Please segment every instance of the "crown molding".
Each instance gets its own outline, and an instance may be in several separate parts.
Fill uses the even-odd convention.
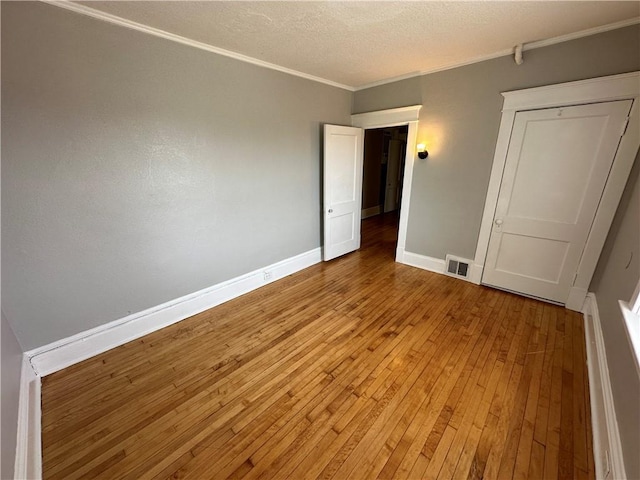
[[[396,82],[421,76],[425,74],[423,71],[419,71],[415,72],[412,72],[372,82],[358,86],[354,87],[354,91],[358,91],[363,90]],[[454,66],[449,66],[443,67],[439,70],[444,70],[454,68],[462,65],[456,65]],[[474,61],[470,63],[475,63],[475,59]]]
[[[386,79],[370,83],[360,86],[354,88],[354,91],[358,91],[395,82],[411,78],[418,77],[437,72],[449,70],[468,65],[508,55],[513,54],[513,48],[489,54],[475,57],[464,61],[433,68]]]
[[[462,62],[455,63],[394,77],[378,81],[355,87],[353,90],[358,91],[399,81],[429,74],[453,69],[513,54],[515,49],[511,48],[488,54],[471,58]],[[634,17],[634,18],[597,27],[547,39],[523,44],[523,51],[527,51],[557,44],[593,35],[633,25],[640,23],[640,17]]]
[[[513,54],[513,48],[506,49],[488,54],[474,57],[464,61],[392,77],[354,87],[278,65],[204,43],[136,22],[83,5],[75,3],[69,0],[39,0],[42,2],[127,28],[152,35],[251,64],[353,92],[396,82],[429,74],[453,69]],[[640,23],[640,16],[630,19],[551,38],[523,44],[523,51],[532,50],[613,30]]]
[[[353,87],[312,75],[278,65],[217,47],[136,22],[83,5],[66,0],[40,0],[41,2],[110,23],[172,41],[185,45],[265,68],[281,72],[316,82],[350,91],[354,91]]]
[[[640,23],[640,17],[635,17],[630,19],[621,21],[568,34],[555,37],[549,39],[536,41],[524,44],[523,51],[525,51],[548,46],[573,40],[625,27]]]

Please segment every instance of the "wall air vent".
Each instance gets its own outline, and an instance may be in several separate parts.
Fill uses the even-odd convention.
[[[446,255],[446,274],[460,278],[468,279],[470,273],[470,269],[471,261],[467,259],[464,259],[450,255]]]

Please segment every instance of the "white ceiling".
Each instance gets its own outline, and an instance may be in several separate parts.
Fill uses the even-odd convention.
[[[351,87],[358,87],[413,73],[433,71],[504,53],[518,44],[544,40],[640,17],[640,1],[525,1],[511,2],[477,1],[473,2],[443,1],[208,1],[103,1],[77,2],[89,7],[212,46]]]

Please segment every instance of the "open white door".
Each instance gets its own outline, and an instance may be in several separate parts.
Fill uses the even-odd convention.
[[[565,304],[573,284],[582,255],[621,137],[624,131],[632,100],[518,112],[515,117],[487,253],[482,283]]]
[[[324,240],[323,259],[327,261],[360,248],[360,240],[363,162],[363,142],[364,138],[363,129],[359,128],[330,125],[324,125],[324,163],[323,174]]]

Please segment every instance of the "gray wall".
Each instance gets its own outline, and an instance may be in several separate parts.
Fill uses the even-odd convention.
[[[426,141],[430,154],[427,161],[415,161],[406,248],[410,252],[443,259],[447,253],[469,258],[474,257],[499,126],[503,98],[500,92],[640,70],[640,27],[636,25],[547,47],[524,52],[524,64],[518,67],[511,56],[504,57],[356,92],[354,98],[354,113],[419,104],[424,105],[420,115],[418,142]]]
[[[28,350],[198,290],[233,277],[320,246],[321,123],[349,124],[353,93],[262,68],[113,25],[41,3],[2,2],[2,305],[22,345]]]
[[[422,104],[421,84],[423,77],[413,77],[411,78],[366,89],[357,91],[354,96],[353,101],[353,107],[354,113],[360,113],[379,110],[396,108],[400,106],[409,106]]]
[[[606,352],[619,427],[624,453],[626,472],[629,479],[640,479],[640,460],[638,454],[640,450],[640,381],[620,310],[618,300],[629,301],[640,276],[640,153],[636,158],[635,163],[602,253],[590,288],[596,295],[606,348]]]
[[[2,311],[0,328],[1,344],[1,409],[0,413],[1,435],[1,442],[2,448],[0,461],[1,465],[0,478],[5,479],[13,478],[16,444],[18,408],[22,355],[22,350],[3,312]]]

